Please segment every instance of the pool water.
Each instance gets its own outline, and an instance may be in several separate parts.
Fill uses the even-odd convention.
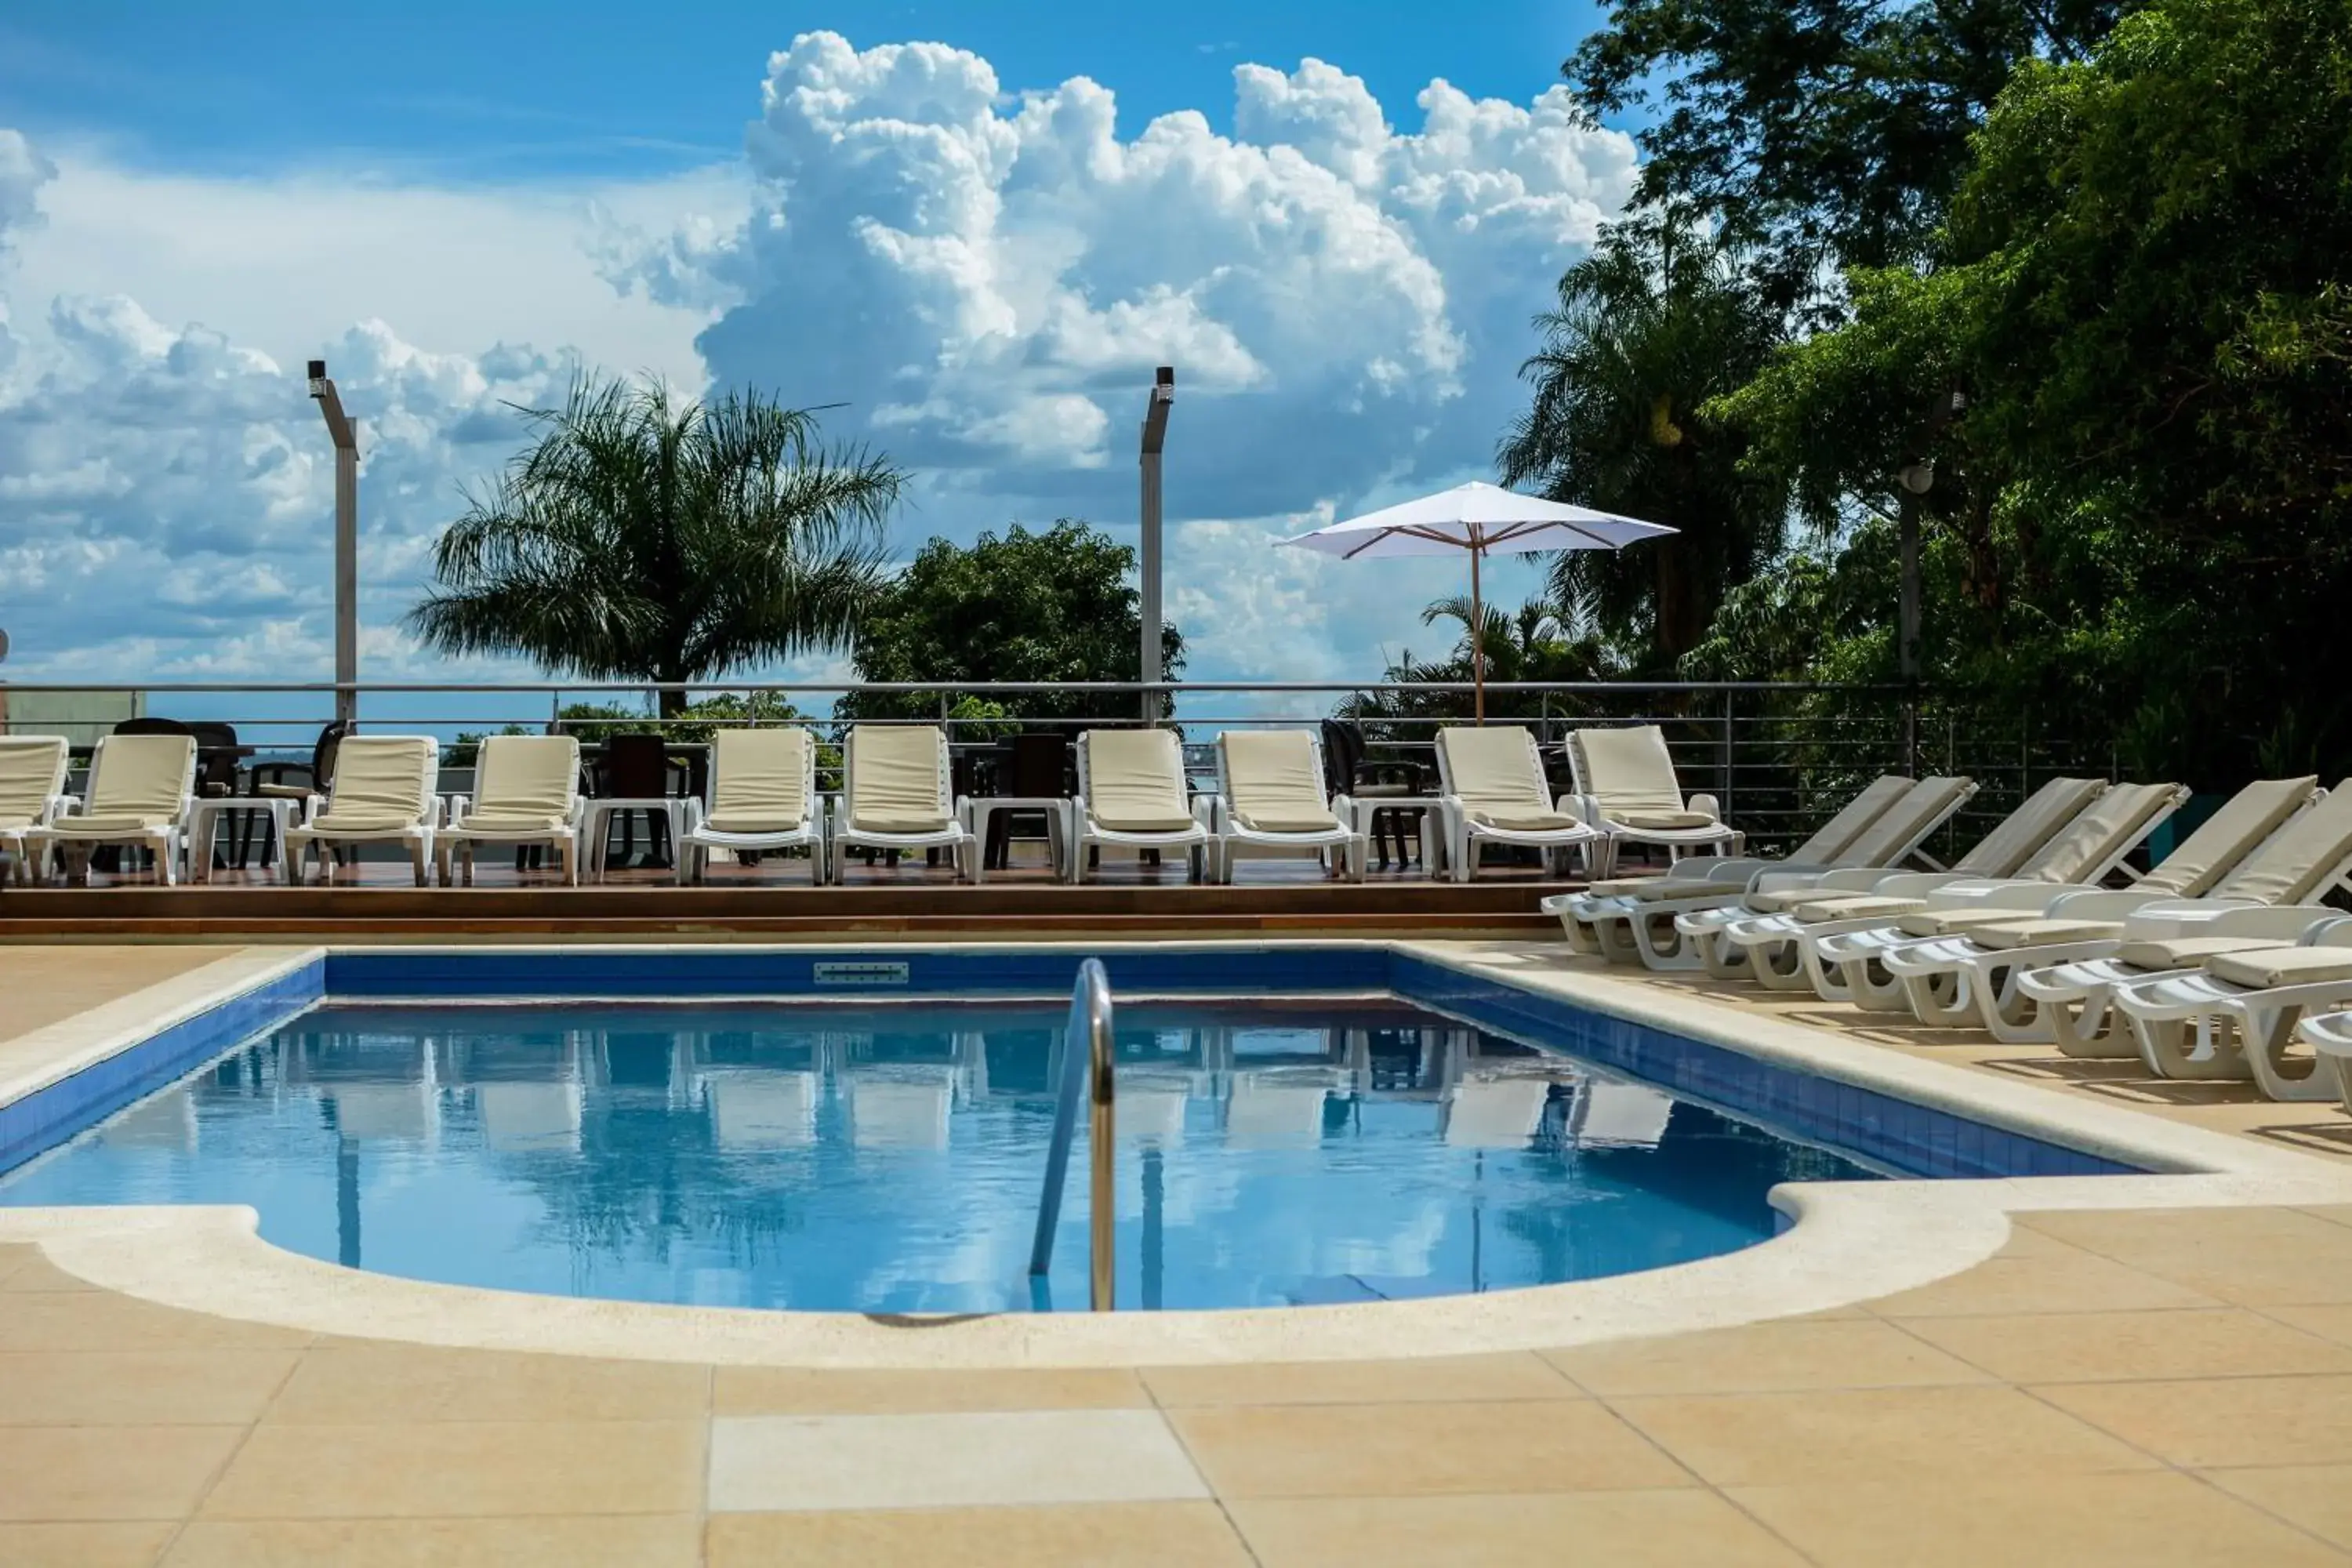
[[[698,1304],[887,1312],[958,1312],[1084,1307],[1087,1277],[1085,1116],[1050,1277],[1025,1273],[1053,1110],[1051,1066],[1066,1015],[1061,1006],[932,1001],[919,1005],[323,1006],[236,1050],[0,1180],[0,1205],[247,1203],[270,1242],[319,1258],[415,1279],[565,1295]],[[1118,1013],[1118,1294],[1122,1308],[1210,1308],[1368,1300],[1498,1289],[1641,1270],[1735,1250],[1773,1234],[1766,1193],[1778,1181],[1864,1178],[1862,1166],[1693,1104],[1391,1000],[1250,1000],[1123,1005]]]

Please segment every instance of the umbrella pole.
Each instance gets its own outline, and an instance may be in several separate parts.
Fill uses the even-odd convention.
[[[1475,723],[1483,726],[1485,714],[1484,697],[1483,614],[1481,585],[1481,562],[1483,552],[1474,540],[1471,550],[1472,564],[1472,616],[1471,637],[1474,672]]]

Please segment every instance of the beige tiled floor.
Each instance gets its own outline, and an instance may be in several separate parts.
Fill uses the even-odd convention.
[[[1349,1364],[889,1373],[637,1363],[334,1340],[189,1314],[89,1288],[26,1247],[0,1246],[0,1564],[142,1568],[489,1568],[791,1564],[1451,1565],[1559,1561],[1742,1565],[2352,1563],[2352,1209],[2030,1214],[1998,1257],[1948,1281],[1818,1317],[1666,1338],[1529,1353]]]

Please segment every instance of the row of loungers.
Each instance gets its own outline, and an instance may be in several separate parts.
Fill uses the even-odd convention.
[[[1878,780],[1785,861],[1686,861],[1664,877],[1613,883],[1545,900],[1578,950],[1661,971],[1701,971],[1880,1011],[1906,1011],[1931,1026],[1979,1028],[2006,1043],[2051,1043],[2070,1058],[2134,1059],[2159,1079],[2247,1080],[2275,1100],[2352,1099],[2352,915],[2321,901],[2352,879],[2352,778],[2327,791],[2308,777],[2254,782],[2238,792],[2153,868],[2124,887],[2108,887],[2126,858],[2188,798],[2181,786],[2053,778],[1947,871],[1903,872],[1901,861],[1971,790],[1965,779]],[[2298,1026],[2312,1056],[2293,1050]]]
[[[1189,790],[1177,736],[1169,730],[1129,729],[1082,732],[1062,874],[1082,880],[1093,849],[1105,846],[1187,853],[1195,877],[1229,881],[1239,852],[1303,851],[1361,880],[1370,803],[1327,794],[1320,739],[1313,731],[1228,731],[1218,737],[1220,791],[1196,797]],[[833,799],[816,790],[817,738],[802,728],[726,729],[714,740],[709,801],[686,799],[676,861],[678,880],[699,879],[712,853],[808,852],[819,881],[837,877],[845,851],[943,851],[968,879],[978,857],[971,803],[951,795],[948,738],[932,726],[858,726],[844,742],[844,791]],[[395,844],[406,849],[417,882],[468,880],[478,847],[548,847],[566,881],[577,882],[590,803],[581,795],[579,743],[572,736],[499,736],[482,741],[470,795],[438,795],[439,742],[425,735],[352,735],[342,742],[329,792],[309,798],[285,833],[281,862],[299,881],[310,861],[360,844]],[[1575,788],[1554,797],[1538,741],[1524,727],[1441,730],[1436,747],[1443,792],[1434,802],[1443,859],[1465,881],[1487,846],[1534,848],[1549,859],[1578,852],[1592,874],[1607,874],[1624,843],[1737,854],[1743,836],[1722,822],[1712,796],[1682,795],[1662,731],[1653,726],[1573,731],[1564,746]],[[86,874],[89,854],[104,846],[148,851],[167,882],[188,858],[197,748],[187,736],[114,735],[99,742],[83,801],[66,795],[67,742],[53,737],[0,737],[0,850],[12,851],[20,879]]]

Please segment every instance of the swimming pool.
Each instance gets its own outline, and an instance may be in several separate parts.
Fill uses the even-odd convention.
[[[373,1270],[455,1283],[622,1300],[881,1312],[982,1312],[1085,1303],[1084,1202],[1068,1206],[1052,1278],[1034,1287],[1024,1271],[1052,1106],[1047,1066],[1076,952],[839,956],[730,952],[331,954],[211,1021],[191,1020],[0,1113],[0,1205],[242,1203],[257,1209],[264,1237],[291,1250]],[[1370,1300],[1497,1289],[1634,1271],[1738,1249],[1773,1233],[1772,1184],[1895,1174],[2071,1173],[2120,1166],[1371,947],[1109,954],[1118,1008],[1118,1277],[1120,1305],[1173,1309]]]

